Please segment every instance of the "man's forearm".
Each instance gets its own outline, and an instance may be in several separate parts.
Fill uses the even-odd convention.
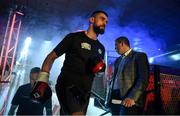
[[[45,72],[49,73],[53,64],[55,59],[58,57],[54,51],[52,51],[46,58],[43,63],[41,70],[44,72]]]

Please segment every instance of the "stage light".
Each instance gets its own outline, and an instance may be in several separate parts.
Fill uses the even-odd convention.
[[[22,52],[21,52],[24,57],[27,57],[28,51],[30,45],[32,40],[31,37],[27,37],[24,43],[24,46]]]
[[[174,61],[180,60],[180,52],[179,54],[175,54],[170,56],[171,59],[176,60]]]
[[[44,41],[45,44],[50,44],[52,42],[50,41]]]
[[[133,49],[137,51],[142,51],[142,48],[140,47],[134,47]]]
[[[135,47],[132,49],[137,50],[138,50],[138,47]]]
[[[20,57],[18,60],[19,62],[24,59],[25,61],[27,59],[28,53],[29,50],[28,50],[31,43],[32,39],[31,37],[27,37],[24,43],[24,47],[23,47],[21,52]]]
[[[25,42],[24,46],[28,46],[28,48],[31,43],[32,39],[31,37],[27,37],[25,41]]]
[[[149,58],[149,63],[153,63],[154,62],[154,58],[152,57]]]

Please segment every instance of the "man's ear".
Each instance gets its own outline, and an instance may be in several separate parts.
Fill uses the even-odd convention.
[[[89,20],[89,21],[91,24],[94,23],[95,19],[94,17],[90,17]]]

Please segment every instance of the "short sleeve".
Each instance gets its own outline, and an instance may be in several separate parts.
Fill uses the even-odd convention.
[[[57,54],[55,55],[60,56],[68,51],[68,48],[69,50],[73,42],[73,34],[71,33],[67,35],[63,38],[63,40],[52,50]]]

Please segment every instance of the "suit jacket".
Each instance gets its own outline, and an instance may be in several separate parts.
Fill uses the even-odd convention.
[[[118,67],[122,59],[122,57],[118,57],[115,62],[114,65],[114,71],[113,75],[109,84],[109,89],[108,87],[106,98],[105,105],[109,106],[111,102],[111,95],[113,88],[117,72],[118,73],[121,73],[120,84],[120,93],[122,98],[131,98],[135,100],[136,105],[143,107],[143,106],[145,102],[145,89],[147,85],[149,76],[149,65],[148,60],[146,54],[141,52],[132,51],[126,56],[125,63],[123,66],[121,71],[119,72],[118,71]]]

